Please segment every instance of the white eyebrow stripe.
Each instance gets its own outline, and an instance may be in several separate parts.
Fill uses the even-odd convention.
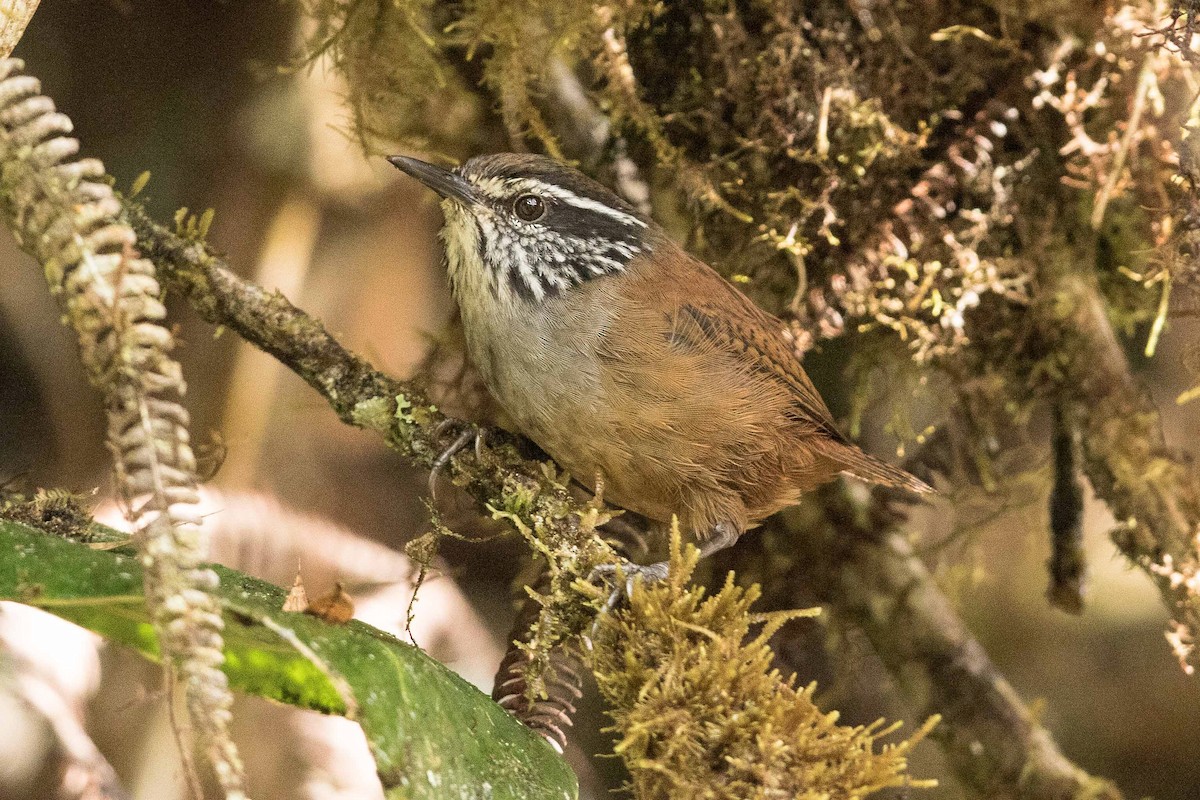
[[[488,197],[495,198],[503,195],[505,188],[504,182],[495,178],[475,178],[473,181],[477,190],[482,194]]]
[[[645,228],[648,224],[634,216],[594,200],[580,196],[568,190],[558,186],[548,184],[544,184],[544,191],[551,196],[577,208],[593,211],[613,218],[626,224]]]
[[[493,199],[498,199],[514,192],[526,191],[545,194],[577,208],[603,214],[628,225],[644,228],[648,227],[646,222],[635,216],[597,201],[578,195],[571,191],[555,184],[533,178],[528,178],[509,181],[492,177],[475,179],[476,190]]]

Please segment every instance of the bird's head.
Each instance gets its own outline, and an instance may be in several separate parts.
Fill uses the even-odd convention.
[[[610,191],[577,170],[545,157],[520,154],[498,154],[475,157],[453,171],[409,157],[393,156],[387,160],[441,195],[445,219],[443,232],[451,281],[461,302],[494,302],[511,303],[539,303],[574,289],[588,281],[621,273],[633,258],[648,253],[652,245],[652,224]]]

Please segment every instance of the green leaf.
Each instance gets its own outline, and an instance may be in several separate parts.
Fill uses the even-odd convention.
[[[538,736],[514,720],[483,693],[416,648],[358,621],[338,626],[307,615],[281,611],[286,592],[278,587],[214,565],[222,583],[218,591],[225,609],[225,670],[234,689],[326,713],[356,718],[367,735],[388,798],[412,800],[451,798],[502,800],[571,800],[577,796],[577,781],[563,759]],[[0,600],[11,600],[39,607],[157,659],[157,643],[142,596],[142,569],[127,549],[102,551],[0,518]],[[114,532],[95,525],[96,538],[109,538]]]

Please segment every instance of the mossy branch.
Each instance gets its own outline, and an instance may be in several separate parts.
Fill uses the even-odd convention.
[[[313,387],[345,423],[378,432],[390,446],[414,463],[429,468],[451,440],[438,434],[446,417],[429,401],[418,385],[386,376],[336,341],[322,324],[291,304],[287,298],[242,280],[198,240],[184,238],[151,220],[137,205],[127,205],[126,212],[144,252],[159,265],[167,286],[182,293],[206,321],[231,329],[273,356]],[[507,519],[547,561],[551,579],[529,647],[542,657],[534,665],[535,672],[545,668],[552,647],[579,634],[592,621],[591,596],[580,584],[599,564],[620,561],[610,546],[594,531],[608,518],[598,507],[577,501],[567,489],[567,478],[551,463],[522,459],[507,434],[495,430],[478,456],[471,448],[452,458],[446,474],[496,517]]]
[[[1185,454],[1167,447],[1158,410],[1144,388],[1133,378],[1126,356],[1114,332],[1094,272],[1079,266],[1078,255],[1066,249],[1050,250],[1040,272],[1044,300],[1037,308],[1040,333],[1055,346],[1056,380],[1052,383],[1069,421],[1079,432],[1083,471],[1098,497],[1108,505],[1119,524],[1111,536],[1121,552],[1154,580],[1174,621],[1167,637],[1186,671],[1192,672],[1200,658],[1193,644],[1200,633],[1200,554],[1197,537],[1200,530],[1200,472]]]

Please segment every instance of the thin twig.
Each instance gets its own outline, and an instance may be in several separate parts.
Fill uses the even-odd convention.
[[[1155,79],[1154,65],[1158,57],[1157,51],[1153,51],[1146,56],[1140,73],[1138,85],[1133,100],[1133,104],[1123,137],[1109,170],[1104,185],[1096,196],[1091,221],[1092,228],[1097,230],[1101,227],[1108,202],[1121,176],[1130,149],[1139,132],[1141,117],[1145,108],[1147,95]]]
[[[294,649],[327,678],[336,690],[346,707],[344,716],[349,719],[357,719],[359,712],[353,689],[345,678],[330,667],[326,662],[291,629],[278,623],[265,614],[256,615],[251,618],[273,632]],[[237,613],[246,613],[239,609]]]

